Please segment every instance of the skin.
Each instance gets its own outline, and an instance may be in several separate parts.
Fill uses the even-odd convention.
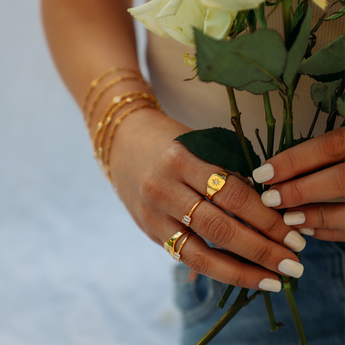
[[[206,192],[206,182],[212,174],[223,170],[219,167],[206,163],[193,155],[182,145],[173,141],[175,137],[192,130],[154,109],[141,109],[127,117],[118,127],[112,146],[110,161],[111,176],[120,197],[140,228],[154,241],[161,245],[177,232],[186,229],[180,220]],[[214,204],[204,200],[194,212],[191,227],[195,232],[229,252],[211,249],[201,237],[195,234],[191,235],[182,250],[182,261],[193,270],[222,282],[253,289],[258,289],[259,282],[266,278],[278,279],[278,264],[285,259],[300,261],[284,244],[284,238],[293,228],[285,225],[280,214],[276,210],[265,207],[261,202],[260,197],[246,182],[234,176],[229,176],[223,189],[214,195]],[[132,19],[125,10],[131,6],[131,2],[107,0],[42,0],[42,15],[47,39],[58,70],[77,103],[81,106],[85,95],[92,80],[112,66],[125,66],[139,72]],[[155,94],[144,83],[137,81],[124,81],[109,89],[101,99],[91,119],[90,134],[92,138],[97,123],[113,97],[128,91],[141,91]],[[255,231],[226,214],[223,210],[230,211],[261,232]],[[100,86],[113,79],[113,75],[106,78]],[[249,260],[257,265],[247,264],[243,259]]]

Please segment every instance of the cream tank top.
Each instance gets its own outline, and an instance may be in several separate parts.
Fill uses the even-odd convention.
[[[195,49],[184,45],[171,38],[162,38],[150,32],[148,37],[147,60],[150,72],[151,81],[157,97],[168,116],[194,129],[200,129],[214,127],[221,127],[232,129],[230,108],[225,86],[217,84],[213,82],[209,83],[202,82],[197,78],[191,81],[183,81],[194,76],[192,68],[184,63],[183,55],[188,52],[191,57],[195,55]],[[244,133],[252,143],[256,152],[264,159],[255,135],[255,128],[259,129],[261,138],[265,144],[267,135],[263,96],[235,90],[239,110],[242,114],[241,121]],[[308,133],[316,108],[310,96],[311,85],[317,82],[308,77],[302,76],[296,91],[293,107],[293,124],[295,140],[300,137],[300,133],[305,137]],[[313,53],[345,32],[345,16],[335,21],[328,21],[323,23],[317,33],[317,42],[314,48]],[[282,101],[277,91],[270,92],[271,103],[273,114],[276,119],[275,152],[278,147],[283,120],[283,110]],[[280,7],[268,17],[268,27],[277,30],[282,36],[283,30]],[[314,137],[324,132],[326,125],[327,114],[321,113],[313,133]],[[313,4],[313,15],[312,28],[324,12]],[[327,16],[338,10],[339,6],[329,7]],[[340,117],[335,125],[340,126]],[[269,12],[273,7],[267,7]]]

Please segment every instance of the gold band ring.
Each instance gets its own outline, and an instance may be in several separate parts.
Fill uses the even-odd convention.
[[[191,216],[199,204],[204,200],[206,200],[203,198],[201,199],[195,203],[195,204],[187,215],[184,215],[181,221],[182,223],[188,227],[189,227],[192,220]]]
[[[181,255],[180,253],[187,240],[193,232],[194,231],[190,231],[183,240],[177,252],[175,253],[174,258],[177,262],[180,262],[181,260]]]
[[[177,252],[175,250],[176,243],[180,237],[184,235],[187,231],[188,230],[183,230],[185,231],[180,231],[175,234],[168,240],[164,243],[164,247],[168,253],[172,256],[172,258],[178,262],[182,261],[181,260],[181,255],[180,253],[188,238],[192,233],[192,231],[188,232],[187,236],[185,237],[180,246]]]
[[[227,178],[229,174],[229,173],[223,171],[218,173],[214,174],[211,175],[207,182],[207,190],[206,197],[211,201],[214,194],[221,190],[225,184]]]
[[[183,230],[185,231],[180,231],[175,234],[169,239],[164,243],[164,247],[169,254],[174,258],[172,259],[178,260],[175,257],[176,251],[175,253],[175,248],[177,240],[187,232],[187,230]]]

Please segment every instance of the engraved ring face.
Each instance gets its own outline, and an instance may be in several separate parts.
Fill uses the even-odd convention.
[[[208,181],[208,185],[217,192],[221,190],[225,183],[225,179],[220,177],[217,174],[213,174]]]
[[[219,172],[221,173],[213,174],[211,176],[207,182],[207,192],[206,197],[210,200],[211,200],[213,195],[222,189],[222,188],[225,184],[228,173],[224,172]]]

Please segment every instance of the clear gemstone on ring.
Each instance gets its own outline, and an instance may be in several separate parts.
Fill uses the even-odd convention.
[[[188,227],[190,226],[191,221],[191,217],[187,216],[189,215],[184,215],[181,222]]]

